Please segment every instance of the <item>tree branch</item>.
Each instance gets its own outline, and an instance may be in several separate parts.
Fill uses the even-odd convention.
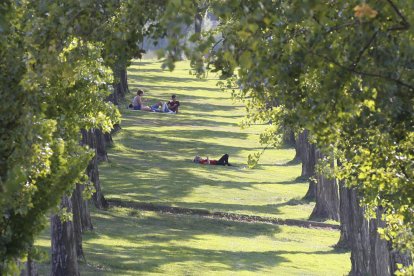
[[[388,31],[403,30],[408,30],[410,26],[409,22],[408,22],[404,16],[400,11],[396,5],[394,4],[392,0],[387,0],[387,1],[392,7],[397,14],[402,20],[401,25],[392,27],[388,29]]]
[[[375,38],[378,33],[378,29],[377,31],[375,31],[373,35],[368,42],[361,50],[357,58],[354,63],[353,63],[351,68],[354,69],[356,68],[358,64],[361,59],[363,54],[368,48],[371,45]]]
[[[343,65],[336,61],[324,55],[319,54],[305,46],[301,43],[299,41],[299,46],[300,44],[302,48],[309,50],[313,54],[320,57],[325,60],[334,64],[337,66],[342,68],[352,73],[359,75],[367,76],[371,77],[380,78],[395,82],[396,83],[400,85],[408,88],[412,90],[414,90],[414,86],[410,84],[404,82],[398,79],[393,78],[388,76],[379,74],[355,70],[355,66],[348,67],[348,66]],[[373,40],[374,36],[370,39]]]
[[[334,64],[346,70],[355,74],[360,75],[372,77],[385,79],[391,81],[392,81],[400,85],[408,88],[412,90],[414,90],[414,86],[406,83],[398,79],[393,78],[388,76],[375,73],[366,72],[354,70],[356,69],[352,67],[351,68],[343,65],[325,56],[316,54],[317,55]]]
[[[342,28],[354,25],[357,25],[359,22],[357,20],[353,20],[355,21],[345,23],[340,25],[338,25],[331,27],[326,30],[326,33],[328,33],[342,29]]]
[[[224,42],[224,38],[222,38],[218,40],[212,47],[210,52],[214,51],[214,49],[220,42]]]

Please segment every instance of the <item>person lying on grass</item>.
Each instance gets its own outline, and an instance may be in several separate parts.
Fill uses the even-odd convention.
[[[167,113],[171,113],[175,114],[176,112],[169,109],[167,103],[161,102],[161,101],[157,103],[152,106],[151,107],[152,111],[159,112]]]
[[[211,160],[207,157],[206,159],[201,158],[200,156],[196,155],[193,161],[195,163],[213,165],[221,165],[225,166],[225,165],[229,166],[233,166],[228,162],[229,156],[228,154],[224,154],[219,160]]]
[[[178,100],[176,100],[176,95],[173,94],[171,98],[171,100],[166,103],[160,101],[152,106],[151,107],[152,110],[157,112],[172,113],[178,113],[178,108],[180,104]]]

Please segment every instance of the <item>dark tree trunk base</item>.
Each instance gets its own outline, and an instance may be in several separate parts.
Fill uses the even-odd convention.
[[[339,221],[339,192],[337,183],[336,179],[328,179],[322,175],[317,174],[317,178],[316,191],[316,203],[312,213],[310,216],[310,219],[331,219]],[[316,150],[315,155],[318,161],[324,157],[322,153],[318,150]],[[331,164],[332,168],[335,164]]]

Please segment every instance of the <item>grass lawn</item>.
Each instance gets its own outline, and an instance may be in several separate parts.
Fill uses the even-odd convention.
[[[167,100],[174,92],[181,103],[180,113],[176,115],[123,110],[122,132],[114,136],[115,146],[109,153],[110,162],[102,165],[101,177],[106,197],[111,198],[149,202],[174,206],[194,208],[205,208],[215,211],[229,211],[239,213],[286,218],[307,219],[313,208],[313,203],[297,204],[297,200],[304,196],[308,187],[307,183],[300,183],[295,180],[300,175],[301,164],[289,166],[285,164],[294,158],[294,149],[274,149],[266,151],[259,166],[255,170],[246,169],[246,162],[248,154],[261,149],[257,141],[259,132],[265,126],[255,126],[250,129],[241,129],[238,124],[246,112],[240,104],[233,102],[229,94],[221,91],[216,85],[217,80],[212,75],[207,79],[196,79],[188,74],[188,62],[178,63],[175,72],[162,71],[158,62],[140,62],[136,61],[129,70],[130,89],[134,92],[138,86],[145,90],[150,104],[162,100]],[[227,152],[234,167],[201,166],[190,162],[196,154],[217,158]]]
[[[104,194],[108,198],[191,208],[197,208],[253,215],[307,220],[315,204],[300,201],[307,191],[308,184],[296,180],[300,175],[301,165],[288,165],[294,156],[294,149],[272,149],[265,152],[258,167],[253,170],[245,168],[248,154],[261,149],[257,141],[258,135],[263,126],[258,125],[248,129],[240,129],[238,124],[244,114],[244,108],[216,86],[217,79],[213,75],[201,80],[188,75],[188,62],[179,62],[174,72],[161,71],[158,61],[145,60],[134,62],[128,71],[130,88],[134,93],[137,87],[144,88],[149,104],[161,100],[168,100],[172,93],[176,94],[181,103],[179,114],[165,114],[128,110],[121,106],[123,114],[122,131],[114,136],[115,145],[109,152],[109,162],[100,165],[100,176]],[[82,264],[82,275],[306,275],[344,275],[350,271],[349,253],[337,252],[333,248],[339,237],[339,231],[262,224],[222,221],[192,216],[168,215],[122,208],[112,208],[107,211],[93,210],[94,231],[84,235],[84,242],[87,264]],[[191,162],[195,154],[217,159],[227,152],[234,167],[198,165]],[[36,243],[47,251],[50,243],[46,232]],[[47,274],[48,263],[41,265],[41,270]]]

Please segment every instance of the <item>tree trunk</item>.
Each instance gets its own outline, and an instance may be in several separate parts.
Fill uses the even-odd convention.
[[[80,199],[79,204],[81,206],[80,211],[80,216],[81,228],[82,232],[93,230],[92,220],[91,219],[89,207],[89,201],[84,199],[83,198],[83,192],[85,188],[85,186],[83,185],[77,184],[76,189],[77,194],[79,199]]]
[[[114,90],[113,94],[107,99],[110,101],[115,105],[119,105],[120,101],[125,99],[126,94],[129,92],[127,80],[127,76],[126,63],[121,60],[117,61],[119,62],[116,62],[112,69],[113,70],[114,82],[113,84]]]
[[[75,276],[80,275],[79,273],[77,259],[76,247],[74,231],[74,226],[72,221],[68,221],[62,222],[58,215],[53,215],[51,219],[51,231],[52,253],[52,270],[51,275],[64,276]],[[67,196],[63,196],[61,203],[61,209],[67,209],[68,212],[72,212],[72,206],[71,202]]]
[[[304,197],[303,196],[303,200],[313,201],[316,200],[316,189],[317,189],[316,185],[316,181],[312,179],[309,180],[309,185],[308,190]]]
[[[345,182],[346,181],[343,180],[339,181],[340,214],[341,232],[340,238],[336,246],[337,248],[350,249],[351,247],[351,241],[350,237],[351,233],[350,234],[351,228],[350,230],[351,223],[349,214],[349,210],[351,210],[350,203],[350,189],[345,186]]]
[[[106,152],[107,145],[111,145],[113,143],[112,140],[111,134],[103,133],[102,130],[98,129],[92,129],[88,131],[83,129],[81,131],[82,135],[82,139],[81,144],[83,145],[87,145],[91,148],[95,149],[95,154],[97,157],[99,162],[100,161],[108,161],[107,150]],[[114,124],[114,129],[120,130],[120,127],[117,123],[115,126]]]
[[[106,148],[105,137],[103,133],[100,129],[91,129],[92,133],[91,133],[94,137],[94,147],[96,151],[96,156],[99,162],[102,161],[108,161],[108,158]]]
[[[82,198],[78,191],[77,186],[73,191],[71,199],[72,207],[72,213],[73,215],[72,220],[74,231],[74,237],[76,249],[76,254],[78,259],[85,259],[83,251],[82,242],[82,228],[80,214],[82,206],[81,205]],[[78,186],[79,184],[75,185]]]
[[[301,176],[304,177],[313,177],[315,173],[316,158],[315,157],[315,145],[309,143],[309,131],[305,130],[299,134],[298,141],[297,145],[298,145],[301,161],[302,159],[302,171]]]
[[[316,163],[315,152],[315,145],[309,143],[309,131],[305,130],[299,134],[296,143],[296,153],[299,157],[302,162],[302,169],[301,178],[309,178],[315,176],[315,167]],[[311,178],[309,181],[309,187],[307,192],[303,199],[308,200],[315,200],[316,196],[316,183]]]
[[[298,161],[302,162],[301,157],[301,151],[300,153],[301,148],[299,148],[298,142],[299,141],[295,140],[295,155],[293,159],[294,161]]]
[[[328,179],[324,176],[319,173],[316,177],[317,181],[316,188],[316,203],[312,213],[310,216],[310,219],[331,219],[339,221],[339,200],[338,187],[336,179]],[[323,158],[323,154],[318,150],[316,150],[315,155],[318,160]],[[334,166],[333,162],[330,166]]]
[[[86,260],[83,252],[82,240],[82,236],[83,232],[88,230],[92,230],[93,228],[88,205],[88,201],[83,200],[84,185],[76,184],[76,187],[73,192],[71,197],[73,210],[73,221],[76,246],[78,260],[79,259]]]
[[[285,127],[283,130],[282,140],[282,144],[286,146],[295,146],[296,149],[296,141],[294,132],[291,128]],[[295,157],[294,161],[296,159],[296,155]],[[299,155],[298,158],[300,158]]]
[[[109,147],[113,145],[112,133],[111,135],[111,133],[105,133],[104,135],[105,145]]]
[[[27,260],[24,264],[24,268],[21,270],[20,275],[21,276],[37,276],[38,274],[38,269],[36,264],[32,258],[31,257],[30,253],[29,252],[27,259]],[[1,276],[1,271],[0,274]]]
[[[94,205],[99,209],[105,209],[109,206],[103,195],[101,188],[99,176],[98,161],[108,160],[107,155],[106,148],[106,144],[105,140],[108,139],[102,132],[101,130],[93,129],[89,131],[81,130],[82,136],[82,144],[87,144],[91,148],[95,148],[95,155],[93,159],[89,163],[87,169],[87,174],[94,185],[95,189],[93,196]]]
[[[109,95],[106,100],[113,103],[114,105],[118,106],[119,104],[118,93],[116,92],[117,86],[116,88],[116,84],[113,84],[114,92]]]
[[[351,258],[352,268],[350,275],[354,276],[369,275],[376,275],[380,276],[393,275],[397,268],[395,264],[400,263],[407,266],[412,263],[409,254],[403,254],[392,249],[391,244],[385,240],[381,239],[378,233],[378,228],[385,226],[385,222],[381,220],[381,211],[378,207],[376,218],[369,221],[364,217],[364,208],[359,205],[360,200],[355,189],[343,188],[347,189],[340,194],[345,195],[342,200],[348,202],[341,206],[341,208],[347,206],[348,210],[341,215],[341,229],[344,224],[348,232],[349,245],[351,249]]]
[[[123,93],[123,97],[125,98],[126,94],[130,92],[129,89],[128,82],[128,78],[126,65],[124,65],[120,70],[120,81]]]
[[[94,202],[95,207],[99,209],[104,209],[108,208],[109,205],[104,196],[102,192],[100,182],[99,175],[98,162],[96,157],[94,157],[89,163],[87,169],[87,173],[91,182],[94,184],[95,192],[92,197]]]

